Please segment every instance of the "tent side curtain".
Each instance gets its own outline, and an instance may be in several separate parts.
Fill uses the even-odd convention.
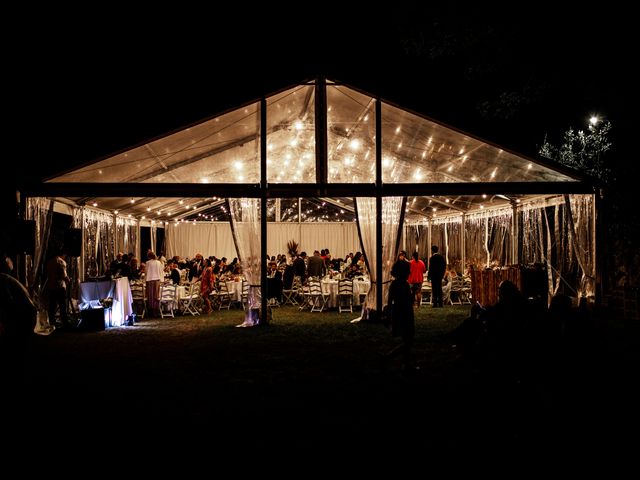
[[[261,242],[260,199],[250,198],[233,198],[228,200],[230,213],[230,223],[233,236],[236,240],[238,258],[240,259],[243,273],[249,285],[249,289],[247,303],[248,305],[243,326],[253,326],[259,323],[257,312],[261,305],[261,267],[262,263]]]
[[[355,199],[357,206],[356,210],[362,246],[369,270],[371,286],[363,306],[363,318],[367,316],[367,311],[376,309],[377,286],[376,282],[378,275],[382,274],[383,288],[382,302],[386,303],[388,291],[388,283],[391,279],[390,275],[391,265],[395,259],[398,236],[404,197],[383,197],[382,202],[382,265],[377,265],[377,251],[376,230],[377,218],[376,199],[369,197],[359,197]]]

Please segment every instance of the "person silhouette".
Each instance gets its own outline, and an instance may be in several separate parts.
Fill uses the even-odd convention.
[[[446,268],[446,263],[444,257],[438,253],[438,247],[434,244],[431,248],[432,255],[429,260],[428,273],[428,278],[431,282],[432,286],[432,299],[433,307],[443,307],[443,297],[442,282]]]
[[[410,263],[404,260],[399,260],[394,263],[390,274],[395,278],[390,285],[388,299],[388,308],[391,318],[391,331],[393,336],[400,336],[403,342],[395,347],[385,355],[386,360],[392,358],[399,354],[403,355],[403,370],[408,371],[417,370],[413,363],[412,350],[415,332],[415,324],[413,306],[413,295],[408,280],[410,272]]]

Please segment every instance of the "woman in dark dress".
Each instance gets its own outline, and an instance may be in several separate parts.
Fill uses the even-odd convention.
[[[390,273],[394,278],[390,285],[388,300],[388,308],[391,318],[391,327],[393,336],[400,336],[403,342],[386,354],[387,359],[394,357],[401,352],[403,356],[403,370],[414,370],[412,355],[412,348],[415,331],[415,326],[413,306],[413,301],[414,297],[409,284],[407,280],[410,272],[410,264],[404,260],[395,262]]]

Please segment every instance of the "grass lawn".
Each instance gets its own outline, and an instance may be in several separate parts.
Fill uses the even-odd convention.
[[[140,320],[137,325],[93,333],[56,332],[49,337],[35,337],[27,373],[27,398],[24,403],[30,413],[27,423],[45,441],[61,429],[78,437],[94,439],[108,434],[123,435],[133,444],[166,445],[168,435],[194,447],[241,448],[246,442],[265,451],[318,449],[329,451],[369,450],[398,437],[414,438],[406,448],[429,451],[475,449],[487,443],[511,450],[537,443],[547,428],[554,428],[549,440],[553,444],[575,439],[574,422],[564,428],[558,424],[564,401],[585,393],[583,389],[567,397],[552,389],[496,383],[475,366],[464,365],[443,334],[455,328],[468,314],[469,306],[450,306],[443,309],[420,308],[416,313],[415,355],[421,370],[411,375],[402,373],[399,360],[387,366],[380,356],[399,342],[382,324],[350,323],[358,314],[301,312],[291,306],[274,309],[272,322],[267,327],[235,328],[244,319],[242,310],[216,312],[207,316]]]

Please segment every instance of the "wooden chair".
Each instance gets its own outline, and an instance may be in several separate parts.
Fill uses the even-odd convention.
[[[338,285],[338,296],[339,312],[353,312],[353,281],[349,279],[340,279]]]
[[[168,317],[174,317],[174,307],[176,304],[176,286],[172,284],[168,283],[166,284],[161,284],[160,291],[160,308],[161,318]]]
[[[130,281],[130,288],[131,292],[134,311],[140,318],[144,318],[146,311],[146,283],[142,281],[138,280]],[[140,304],[142,307],[142,312],[139,316],[138,314]]]

